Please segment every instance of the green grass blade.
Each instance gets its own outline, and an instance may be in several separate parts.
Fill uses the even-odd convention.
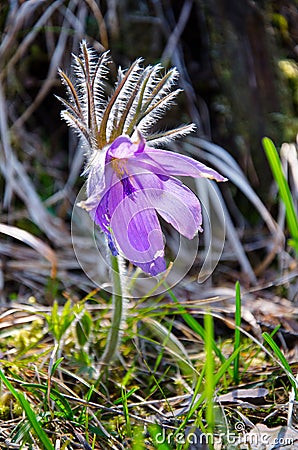
[[[209,313],[204,316],[204,325],[206,334],[205,347],[206,358],[205,365],[205,386],[206,408],[206,412],[207,432],[213,433],[214,427],[214,387],[215,389],[214,380],[214,360],[213,347],[212,343],[214,339],[214,328],[213,319],[212,315]]]
[[[186,351],[183,345],[178,338],[176,338],[174,334],[159,322],[149,317],[142,320],[144,324],[157,339],[161,343],[165,350],[169,353],[175,358],[180,369],[182,373],[186,376],[195,376],[196,372],[195,368],[190,360]]]
[[[185,417],[177,429],[174,434],[176,436],[185,429],[185,427],[196,411],[201,405],[204,402],[205,398],[205,391],[203,391],[200,395],[201,388],[205,375],[205,369],[206,367],[204,365],[203,369],[200,374],[200,378],[197,381],[192,398],[192,400],[188,411]]]
[[[168,290],[168,293],[175,303],[180,314],[189,327],[201,337],[204,341],[204,343],[206,339],[206,335],[204,327],[200,325],[194,317],[188,313],[187,312],[183,306],[182,306],[177,298],[174,294],[165,283],[164,283]],[[226,359],[216,344],[216,343],[214,339],[212,339],[212,343],[213,349],[216,355],[220,360],[223,364],[226,360]],[[228,371],[231,377],[233,375],[231,370],[232,369],[228,368]]]
[[[123,383],[123,388],[122,390],[121,397],[115,400],[113,403],[115,405],[123,404],[124,396],[127,402],[128,398],[133,395],[138,389],[137,387],[133,388],[128,392],[126,392],[124,388],[125,386]]]
[[[224,376],[230,366],[241,350],[241,347],[238,347],[226,361],[222,364],[217,372],[214,377],[214,386],[216,386],[219,382],[222,376]]]
[[[32,409],[29,403],[26,399],[22,393],[16,391],[3,372],[0,369],[0,377],[7,388],[15,398],[21,405],[26,415],[31,426],[34,430],[42,446],[46,450],[54,450],[54,447],[45,432],[44,432],[36,418],[35,412]]]
[[[241,348],[240,347],[235,351],[234,351],[232,355],[221,365],[218,371],[213,377],[213,388],[214,390],[222,377],[228,370],[235,358],[238,354],[240,352]],[[201,404],[205,401],[206,395],[206,391],[204,391],[200,396],[193,404],[190,409],[185,420],[182,424],[178,429],[179,432],[187,422],[194,414]],[[194,397],[196,397],[197,392],[196,391]]]
[[[63,361],[64,357],[60,357],[60,358],[56,360],[51,369],[51,374],[50,372],[51,377],[53,376],[61,362]]]
[[[206,390],[203,391],[202,394],[198,394],[201,388],[202,382],[205,377],[206,364],[201,373],[196,385],[193,396],[193,401],[190,406],[189,410],[186,416],[180,425],[177,429],[174,434],[176,435],[182,432],[189,421],[204,402],[206,398]],[[213,391],[221,379],[229,369],[234,360],[240,352],[241,348],[242,347],[238,347],[229,358],[224,361],[217,372],[213,376],[212,387]]]
[[[63,414],[64,418],[68,420],[72,420],[74,419],[73,412],[68,401],[60,392],[53,388],[51,388],[50,393],[50,398],[54,401],[56,405]],[[32,383],[23,383],[22,386],[33,390],[35,389],[40,390],[45,393],[47,393],[48,387],[40,384]]]
[[[122,403],[124,416],[126,424],[126,431],[127,437],[132,438],[132,429],[129,412],[128,404],[127,399],[128,397],[126,393],[125,387],[122,387]]]
[[[292,376],[288,377],[291,383],[295,393],[295,399],[298,400],[298,396],[297,385],[293,374],[291,368],[284,355],[279,348],[276,343],[272,338],[267,332],[265,332],[261,335],[263,335],[265,341],[266,341],[273,351],[275,355],[281,362],[287,374],[288,371]]]
[[[285,206],[286,212],[287,223],[292,237],[291,244],[295,249],[298,254],[298,220],[289,186],[286,179],[284,174],[279,156],[277,151],[273,143],[269,138],[266,137],[262,140],[266,155],[276,182],[279,188],[280,196]]]
[[[241,321],[241,300],[240,283],[237,281],[235,288],[235,294],[236,292],[235,299],[236,306],[235,315],[235,322],[236,328],[235,326],[234,341],[234,353],[240,346],[240,341],[241,335],[240,331]],[[239,361],[240,355],[239,351],[236,357],[235,356],[234,365],[234,382],[239,385]]]

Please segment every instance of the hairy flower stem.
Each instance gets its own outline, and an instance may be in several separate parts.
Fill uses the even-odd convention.
[[[108,337],[106,347],[102,356],[100,364],[101,367],[105,367],[111,363],[115,357],[118,349],[122,332],[123,326],[125,320],[126,300],[124,292],[125,290],[122,274],[123,269],[122,267],[123,263],[121,257],[111,255],[111,262],[112,282],[113,288],[112,305],[113,309],[112,314],[112,319]]]

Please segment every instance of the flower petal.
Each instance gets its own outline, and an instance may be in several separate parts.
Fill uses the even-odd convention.
[[[132,196],[124,198],[118,205],[111,218],[111,228],[117,244],[126,258],[134,264],[140,267],[146,272],[152,275],[156,275],[165,270],[166,266],[164,258],[164,244],[163,237],[159,222],[156,213],[152,207],[143,202],[146,200],[141,191],[137,191]]]
[[[105,183],[96,185],[96,176],[94,179],[92,170],[88,175],[87,186],[87,199],[83,201],[78,205],[88,211],[90,215],[93,220],[100,224],[96,219],[96,212],[101,202],[102,204],[102,209],[106,212],[102,212],[103,217],[109,209],[108,203],[109,201],[110,191],[116,188],[119,192],[117,193],[118,197],[123,191],[122,186],[119,180],[112,170],[105,170]]]
[[[138,146],[137,144],[133,144],[128,136],[126,136],[122,135],[115,139],[108,149],[108,160],[114,158],[121,159],[125,159],[133,157],[134,155],[138,150]]]
[[[115,210],[121,202],[125,196],[124,192],[123,185],[118,178],[115,183],[110,187],[100,200],[96,206],[96,208],[93,212],[94,218],[93,220],[99,225],[100,225],[103,231],[109,230],[111,226],[111,219]]]
[[[214,170],[199,162],[187,156],[176,153],[170,151],[155,149],[146,146],[145,150],[141,153],[135,155],[137,164],[147,166],[148,170],[153,170],[157,173],[180,176],[200,177],[212,179],[219,181],[226,181],[227,179]]]
[[[189,239],[192,239],[198,231],[202,231],[202,218],[200,202],[192,191],[181,183],[178,179],[171,177],[162,182],[162,189],[152,188],[148,188],[143,191],[150,203],[161,216],[169,223],[181,234]]]
[[[144,272],[150,274],[151,276],[155,276],[165,271],[166,269],[166,265],[164,257],[160,256],[156,256],[155,259],[150,262],[144,263],[136,263],[134,264],[141,268]]]
[[[143,202],[149,204],[169,223],[188,239],[192,239],[197,232],[202,230],[202,218],[200,202],[194,193],[179,180],[175,178],[150,172],[146,169],[142,168],[137,169],[133,163],[129,162],[128,165],[130,173],[134,170],[133,181],[135,188],[140,190],[142,195],[146,197]]]

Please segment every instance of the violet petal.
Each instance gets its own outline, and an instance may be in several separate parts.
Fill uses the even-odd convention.
[[[163,182],[162,190],[158,189],[146,189],[144,193],[157,212],[181,234],[189,239],[192,239],[198,231],[202,231],[202,218],[200,202],[192,191],[175,178],[172,177]]]
[[[151,206],[144,203],[145,196],[138,190],[132,197],[125,197],[118,205],[111,218],[111,227],[115,239],[119,247],[127,259],[144,270],[152,275],[156,275],[165,269],[163,236],[156,212]]]
[[[174,152],[156,149],[152,149],[147,146],[144,152],[136,155],[137,164],[141,167],[142,164],[148,167],[149,170],[153,170],[157,173],[172,175],[181,176],[200,177],[212,179],[219,181],[226,181],[226,178],[221,175],[216,171],[197,161],[189,157]]]

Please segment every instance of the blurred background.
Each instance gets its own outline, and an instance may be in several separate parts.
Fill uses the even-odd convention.
[[[283,162],[296,205],[298,196],[297,177],[298,170],[296,140],[298,125],[298,2],[282,0],[140,0],[54,0],[2,0],[0,7],[0,224],[0,285],[2,301],[34,295],[41,301],[50,303],[54,292],[75,292],[78,296],[95,286],[84,274],[74,256],[70,236],[70,220],[75,199],[84,180],[80,176],[85,160],[77,138],[60,118],[61,106],[54,95],[66,96],[57,73],[58,66],[71,75],[71,53],[78,53],[79,43],[83,38],[99,52],[109,49],[114,63],[111,72],[115,76],[117,66],[128,67],[137,57],[142,57],[145,64],[161,63],[166,69],[176,65],[181,75],[179,83],[185,92],[179,97],[177,106],[161,121],[161,128],[193,121],[197,126],[197,133],[173,147],[212,166],[231,179],[219,191],[226,219],[227,233],[223,255],[210,283],[228,285],[238,279],[245,285],[276,279],[278,274],[297,270],[296,258],[286,245],[288,234],[283,211],[277,200],[277,192],[261,141],[264,136],[269,136],[278,147],[283,146]],[[92,266],[92,251],[83,245],[82,255]],[[291,299],[297,299],[297,289],[292,288]]]

